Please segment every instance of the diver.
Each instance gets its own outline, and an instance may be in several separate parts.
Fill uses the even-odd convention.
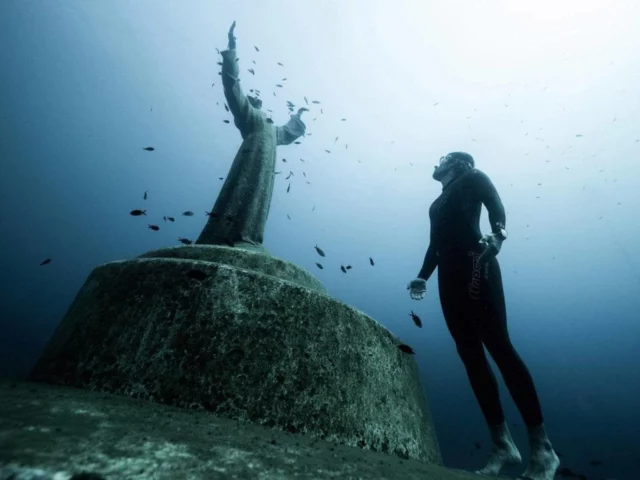
[[[505,465],[521,464],[522,459],[506,424],[499,396],[498,384],[488,362],[484,348],[489,352],[499,369],[507,387],[527,427],[530,446],[530,461],[522,477],[533,480],[552,480],[560,462],[546,434],[539,400],[530,372],[512,345],[508,332],[505,301],[500,268],[496,258],[507,235],[505,228],[505,210],[495,187],[487,175],[476,168],[473,156],[463,152],[453,152],[441,158],[432,176],[443,185],[442,192],[430,207],[430,241],[420,273],[407,287],[413,300],[424,299],[427,281],[437,267],[440,301],[447,326],[465,368],[474,393],[490,430],[493,446],[487,465],[476,473],[497,476]],[[482,204],[487,207],[492,233],[482,236],[479,221]]]

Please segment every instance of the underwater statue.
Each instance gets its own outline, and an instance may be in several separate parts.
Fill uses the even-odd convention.
[[[306,127],[301,118],[301,114],[308,109],[300,108],[284,126],[276,126],[266,113],[261,110],[262,102],[259,98],[244,94],[240,85],[238,60],[236,56],[235,20],[228,33],[228,49],[222,52],[222,82],[228,107],[234,118],[234,123],[240,132],[243,142],[235,158],[209,217],[208,221],[196,242],[197,244],[226,245],[242,247],[262,247],[264,229],[272,199],[277,145],[289,145],[305,133]]]

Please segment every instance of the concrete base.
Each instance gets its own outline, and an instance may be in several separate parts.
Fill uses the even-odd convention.
[[[161,249],[134,260],[109,263],[96,268],[89,276],[29,377],[33,380],[123,395],[189,409],[204,410],[227,417],[315,437],[434,464],[442,462],[436,438],[414,358],[396,348],[400,341],[374,319],[322,293],[323,287],[311,274],[285,261],[261,253],[221,246],[195,246]]]
[[[191,411],[103,393],[35,383],[0,381],[0,480],[68,480],[71,474],[86,471],[102,474],[106,480],[136,480],[285,479],[315,479],[481,480],[491,478],[397,457],[332,443],[301,434],[292,434],[222,417],[206,412]],[[41,476],[29,475],[38,471],[29,469],[42,469]],[[20,470],[22,475],[10,477]]]

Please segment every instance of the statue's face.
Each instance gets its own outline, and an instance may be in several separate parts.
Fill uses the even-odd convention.
[[[262,100],[259,99],[255,97],[248,95],[247,97],[249,102],[254,108],[261,109],[262,105]]]

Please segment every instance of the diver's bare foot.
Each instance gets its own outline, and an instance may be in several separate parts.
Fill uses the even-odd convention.
[[[482,469],[474,472],[478,474],[489,475],[498,475],[505,466],[519,464],[522,460],[521,456],[517,448],[513,442],[509,440],[510,441],[504,441],[499,444],[494,445],[486,466]]]
[[[529,463],[521,478],[529,480],[553,480],[556,472],[560,464],[560,460],[549,442],[545,442],[544,444],[538,446],[534,449],[532,449],[531,456]]]

